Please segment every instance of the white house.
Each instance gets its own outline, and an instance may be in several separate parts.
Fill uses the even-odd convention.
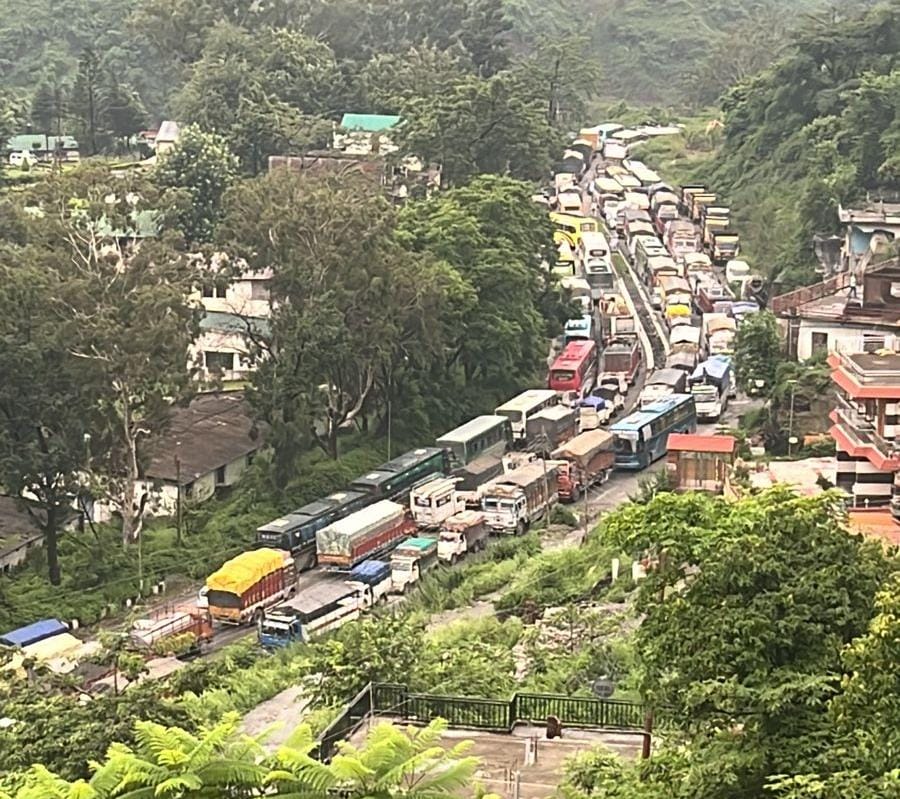
[[[388,115],[345,113],[333,133],[333,148],[352,155],[388,154],[398,149],[391,139],[389,132],[399,124],[400,116]]]

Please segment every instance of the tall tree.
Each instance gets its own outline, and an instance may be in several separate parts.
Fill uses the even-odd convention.
[[[70,110],[75,118],[80,138],[87,146],[90,156],[98,152],[104,131],[103,122],[105,111],[103,101],[103,77],[100,58],[92,48],[85,48],[78,61],[78,69],[72,94]]]
[[[103,424],[95,430],[96,444],[92,452],[106,480],[106,492],[122,514],[123,541],[131,541],[140,533],[147,496],[138,494],[141,442],[165,429],[171,404],[187,398],[192,386],[187,350],[198,333],[199,313],[186,298],[199,282],[195,266],[179,249],[179,239],[161,232],[162,212],[151,184],[140,177],[117,178],[105,171],[79,171],[44,185],[39,191],[46,213],[39,221],[46,268],[59,275],[61,288],[55,297],[70,354],[90,365],[100,376],[97,401],[103,412]]]
[[[747,393],[768,394],[776,387],[776,373],[778,365],[782,358],[781,342],[775,317],[768,311],[749,316],[739,328],[736,335],[734,356],[737,379],[742,389]]]
[[[0,371],[5,377],[0,383],[0,479],[6,492],[20,500],[42,532],[50,582],[59,586],[61,579],[58,540],[79,498],[86,489],[87,456],[86,441],[99,420],[99,408],[90,389],[93,377],[70,357],[58,314],[48,299],[60,294],[60,276],[44,268],[43,260],[31,244],[23,247],[3,246],[0,288]]]
[[[509,49],[512,27],[512,23],[507,15],[502,0],[471,0],[467,4],[467,14],[460,31],[460,41],[468,53],[479,75],[485,77],[491,77],[507,67],[510,61]]]
[[[227,140],[222,136],[204,131],[196,126],[188,125],[180,133],[179,140],[172,151],[162,156],[154,174],[154,179],[159,188],[184,191],[186,195],[186,202],[178,202],[175,217],[176,224],[191,244],[211,242],[222,213],[222,202],[225,192],[236,180],[238,173],[238,161],[229,148]]]
[[[117,140],[118,146],[123,148],[127,147],[128,139],[134,135],[146,124],[147,116],[146,110],[140,97],[134,89],[121,81],[114,75],[107,74],[103,91],[104,109],[103,120],[111,135]]]

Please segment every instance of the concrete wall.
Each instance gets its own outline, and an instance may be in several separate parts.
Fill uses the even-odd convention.
[[[268,318],[271,314],[271,308],[269,300],[268,287],[270,276],[259,276],[239,278],[225,288],[223,297],[219,296],[211,297],[203,296],[201,292],[194,292],[191,298],[200,302],[207,311],[227,313],[258,318]]]
[[[203,380],[210,380],[213,376],[206,367],[203,352],[221,352],[230,353],[234,356],[232,360],[232,369],[224,372],[220,375],[225,382],[246,379],[252,371],[248,358],[248,343],[243,334],[235,331],[227,331],[205,330],[191,346],[189,353],[189,361],[199,367],[199,377]]]
[[[808,359],[814,354],[813,345],[813,333],[823,333],[827,335],[827,351],[858,352],[864,351],[864,342],[869,340],[869,336],[884,338],[884,346],[889,348],[893,346],[894,335],[885,331],[872,328],[851,327],[834,322],[816,322],[809,320],[803,320],[800,325],[797,341],[797,359],[802,362]]]

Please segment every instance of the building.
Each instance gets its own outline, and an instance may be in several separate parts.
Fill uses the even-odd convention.
[[[43,536],[36,521],[21,505],[14,497],[0,496],[0,574],[6,574],[24,562],[29,551],[42,544]]]
[[[41,133],[23,133],[12,136],[6,143],[4,150],[5,154],[16,152],[29,151],[40,161],[51,161],[56,157],[68,161],[80,161],[79,143],[74,137],[66,135],[54,136]]]
[[[185,408],[173,408],[169,431],[151,442],[141,459],[145,461],[141,490],[149,492],[152,500],[147,504],[152,514],[172,514],[177,506],[179,493],[182,501],[201,502],[211,497],[219,490],[235,484],[264,444],[265,432],[253,419],[243,394],[238,392],[200,394]]]
[[[900,260],[887,250],[880,250],[854,271],[839,273],[817,284],[790,292],[772,299],[769,307],[779,319],[787,344],[788,354],[803,362],[819,351],[872,352],[897,347],[900,336]]]
[[[335,125],[332,144],[334,149],[353,155],[387,154],[396,151],[397,147],[391,140],[390,133],[400,122],[400,116],[388,115],[345,113],[339,124]]]
[[[884,242],[894,242],[900,233],[900,202],[867,201],[862,207],[854,209],[839,206],[838,215],[844,229],[841,250],[841,265],[844,270],[853,271],[860,268]]]
[[[161,155],[173,149],[179,137],[180,132],[178,122],[167,120],[162,122],[158,130],[154,139],[154,146],[156,155]]]
[[[846,354],[834,351],[828,358],[836,391],[836,406],[830,415],[833,425],[829,430],[836,444],[837,464],[836,485],[851,495],[854,505],[877,507],[888,505],[895,491],[900,463],[900,354],[889,351]]]
[[[699,490],[720,493],[724,490],[727,476],[734,461],[736,448],[736,440],[733,436],[719,435],[676,434],[669,434],[668,443],[667,468],[677,491]]]
[[[242,316],[234,313],[216,312],[206,312],[200,322],[200,335],[192,345],[189,354],[189,362],[198,369],[197,378],[204,383],[215,382],[225,384],[246,382],[253,370],[250,354],[254,336],[267,337],[270,331],[268,319]]]

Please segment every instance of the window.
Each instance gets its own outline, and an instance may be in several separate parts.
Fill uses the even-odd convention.
[[[251,300],[260,301],[268,301],[270,297],[270,292],[268,284],[263,281],[255,280],[251,282],[250,288],[251,294]]]
[[[215,482],[217,486],[224,486],[226,483],[226,466],[221,466],[216,469],[215,476]]]
[[[863,351],[867,353],[873,353],[885,348],[885,338],[883,335],[865,334],[863,336]]]
[[[202,286],[201,292],[203,297],[208,298],[225,298],[227,290],[225,286],[221,286],[208,284]]]
[[[230,352],[226,352],[204,351],[204,363],[207,370],[213,372],[231,371],[234,367],[234,353]]]
[[[892,282],[890,285],[890,296],[894,298],[900,298],[900,282]]]
[[[827,351],[828,345],[828,334],[824,332],[813,332],[811,338],[811,348],[813,353],[824,351]]]

